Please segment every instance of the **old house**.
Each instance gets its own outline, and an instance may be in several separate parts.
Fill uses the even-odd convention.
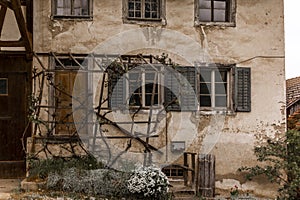
[[[43,158],[54,156],[67,156],[73,153],[83,153],[87,149],[107,165],[120,169],[134,163],[155,164],[163,168],[168,175],[176,178],[191,177],[185,181],[192,185],[199,179],[194,175],[203,169],[195,162],[208,154],[215,161],[215,183],[211,184],[209,190],[214,191],[214,187],[221,190],[227,190],[237,184],[243,189],[267,196],[274,196],[274,187],[260,180],[245,183],[242,175],[236,170],[243,165],[253,165],[257,162],[253,154],[253,148],[260,134],[274,135],[284,133],[286,127],[285,100],[283,0],[277,0],[133,0],[111,1],[81,0],[39,0],[33,2],[33,37],[32,90],[31,105],[32,135],[27,141],[27,150],[29,154]],[[77,142],[78,134],[82,142],[80,146]]]

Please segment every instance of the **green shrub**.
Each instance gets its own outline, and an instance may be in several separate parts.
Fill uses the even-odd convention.
[[[73,168],[85,170],[103,168],[103,165],[97,161],[97,159],[90,155],[86,155],[88,156],[75,156],[66,158],[60,157],[54,157],[49,159],[41,160],[34,158],[29,158],[29,175],[28,179],[46,179],[51,172],[60,174],[64,172],[65,170],[66,169]]]
[[[291,130],[286,133],[284,137],[272,139],[269,137],[264,145],[255,147],[254,152],[256,156],[258,161],[264,165],[259,165],[252,167],[242,167],[238,170],[247,172],[246,178],[250,180],[254,177],[260,175],[264,175],[272,182],[279,183],[279,199],[286,199],[293,200],[300,199],[300,131]]]

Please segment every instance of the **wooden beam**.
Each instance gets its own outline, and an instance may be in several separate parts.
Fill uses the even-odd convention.
[[[17,41],[1,41],[0,39],[0,47],[24,47],[24,41],[21,40]]]
[[[1,35],[3,26],[6,13],[7,9],[7,7],[5,6],[1,6],[0,13],[0,37]]]
[[[12,6],[12,8],[14,12],[19,29],[22,39],[23,40],[26,52],[30,54],[31,52],[32,54],[32,43],[31,38],[27,30],[26,23],[22,12],[20,0],[11,0]]]
[[[10,1],[6,0],[0,0],[0,5],[6,7],[10,8],[11,10],[12,8],[12,3]]]

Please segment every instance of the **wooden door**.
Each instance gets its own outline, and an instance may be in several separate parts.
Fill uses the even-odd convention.
[[[0,178],[12,178],[25,176],[25,159],[26,139],[30,134],[30,128],[25,133],[24,131],[28,121],[27,118],[27,100],[31,91],[31,87],[30,70],[31,62],[26,61],[25,57],[20,57],[8,56],[4,57],[0,55]],[[24,142],[22,145],[22,137]]]
[[[55,109],[56,132],[54,133],[61,135],[74,135],[76,132],[76,128],[74,124],[72,106],[72,93],[75,80],[76,76],[76,71],[60,71],[56,73],[55,78],[55,83],[57,87],[55,91]]]

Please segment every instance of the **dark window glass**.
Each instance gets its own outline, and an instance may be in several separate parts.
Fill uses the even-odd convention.
[[[6,78],[0,78],[0,95],[7,95],[8,93],[8,79]]]

